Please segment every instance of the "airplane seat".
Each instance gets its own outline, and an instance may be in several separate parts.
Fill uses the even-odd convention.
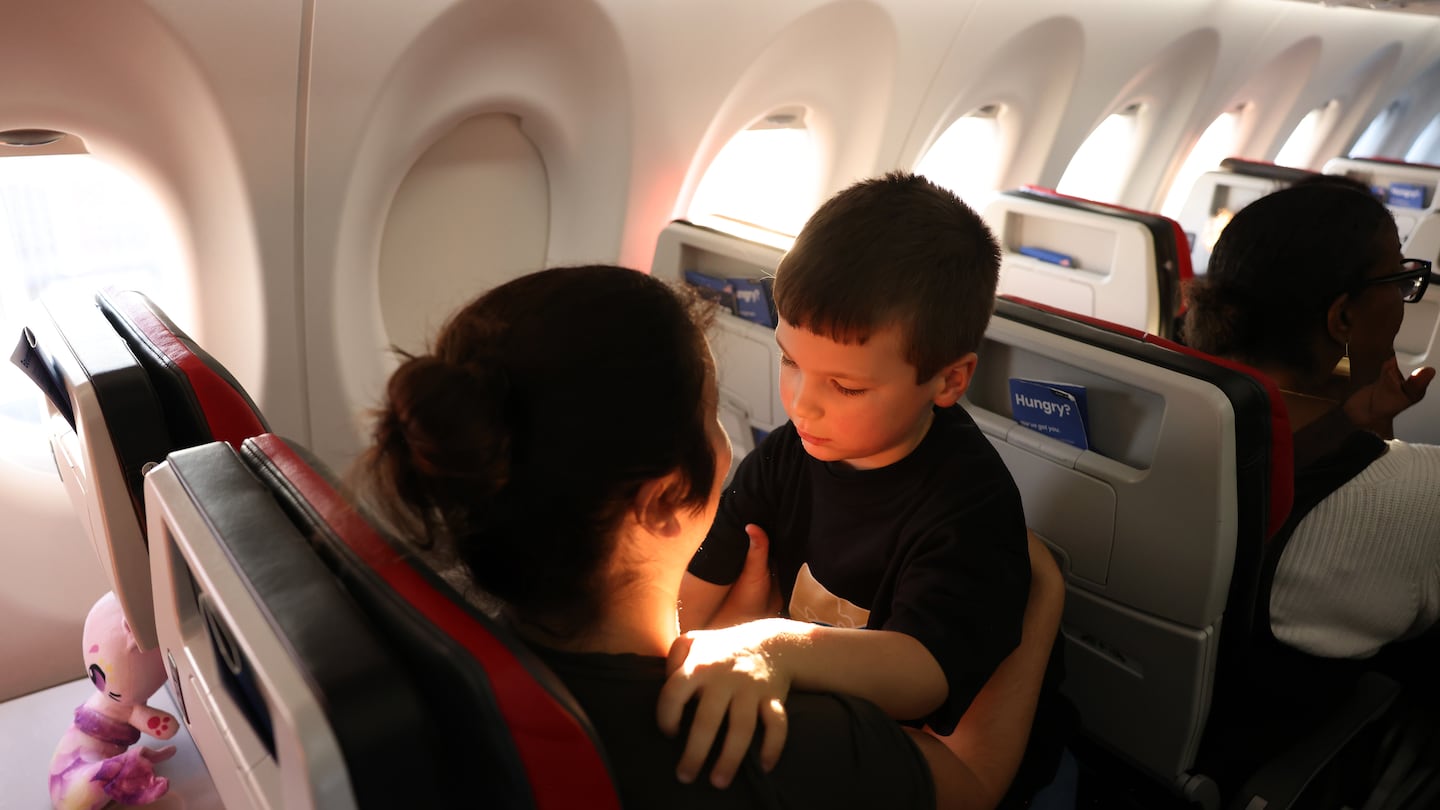
[[[407,548],[382,534],[343,497],[322,464],[298,446],[268,434],[244,441],[239,453],[219,442],[172,454],[146,481],[151,511],[164,517],[150,524],[159,631],[178,704],[191,706],[185,720],[228,806],[269,807],[459,806],[479,802],[503,808],[619,807],[602,750],[579,707],[549,670],[499,624],[474,608]],[[365,722],[381,731],[389,750],[406,755],[410,763],[374,772],[334,741],[345,716],[331,698],[356,698],[353,712],[364,716],[381,692],[361,678],[344,685],[337,696],[310,688],[314,666],[288,638],[338,634],[330,615],[298,591],[262,588],[273,565],[251,543],[255,533],[228,504],[244,497],[251,513],[282,524],[270,533],[298,559],[286,586],[342,593],[344,609],[359,622],[357,632],[394,667],[403,705]]]
[[[181,330],[142,292],[110,288],[95,297],[101,311],[129,346],[152,381],[178,449],[219,440],[237,447],[247,438],[269,432],[269,428],[258,407],[231,373]]]
[[[784,251],[780,247],[746,239],[680,219],[670,222],[658,236],[650,274],[676,284],[686,284],[698,294],[716,303],[716,316],[708,337],[716,360],[720,417],[733,444],[732,462],[726,481],[732,475],[742,459],[772,430],[788,421],[777,385],[780,355],[773,333],[775,322],[768,289],[761,281],[772,277]]]
[[[1034,300],[1170,338],[1178,335],[1177,320],[1183,311],[1183,289],[1193,274],[1182,228],[1167,217],[1111,204],[1078,198],[1035,186],[1003,192],[985,210],[984,217],[1003,248],[998,293]]]
[[[998,300],[965,405],[1005,460],[1021,491],[1028,524],[1057,550],[1067,576],[1067,604],[1062,628],[1067,664],[1065,691],[1080,712],[1084,745],[1201,807],[1217,808],[1239,788],[1239,778],[1225,770],[1224,730],[1253,673],[1249,656],[1265,543],[1285,522],[1293,497],[1293,454],[1287,413],[1272,381],[1241,365],[1214,358],[1137,329],[1005,295]],[[1290,806],[1314,772],[1331,763],[1357,726],[1374,718],[1372,695],[1363,695],[1360,715],[1328,714],[1316,750],[1304,750],[1305,739],[1239,776],[1255,774],[1271,807]],[[1025,402],[1015,399],[1028,383],[1060,389],[1086,404],[1083,437],[1073,443],[1059,440],[1045,423],[1021,424]]]
[[[156,643],[145,535],[143,472],[173,450],[219,439],[238,444],[243,438],[267,431],[265,420],[242,387],[219,363],[203,351],[142,293],[111,288],[88,300],[70,295],[43,296],[15,357],[45,393],[51,405],[51,444],[59,473],[74,509],[81,518],[141,648],[152,649]]]
[[[1440,267],[1440,182],[1440,166],[1373,158],[1334,158],[1323,166],[1324,173],[1344,175],[1368,185],[1382,197],[1395,219],[1404,257],[1426,259]],[[1440,293],[1432,287],[1421,301],[1405,305],[1404,319],[1395,340],[1396,355],[1404,371],[1424,365],[1440,366]],[[1394,423],[1395,438],[1414,443],[1440,444],[1440,398],[1427,397],[1398,415]]]
[[[1236,212],[1255,200],[1317,173],[1302,169],[1235,157],[1222,159],[1218,168],[1202,174],[1195,182],[1177,218],[1188,243],[1192,266],[1196,275],[1203,275],[1208,267],[1211,251],[1220,233]]]

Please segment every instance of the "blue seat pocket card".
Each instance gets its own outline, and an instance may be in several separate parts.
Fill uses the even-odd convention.
[[[736,299],[734,287],[728,279],[715,276],[693,269],[687,269],[682,272],[686,283],[695,288],[702,297],[718,304],[731,313],[736,313]]]
[[[1013,419],[1025,427],[1083,450],[1089,449],[1088,438],[1088,414],[1086,406],[1086,388],[1081,385],[1017,378],[1010,378],[1009,383]]]
[[[1385,201],[1391,206],[1418,209],[1425,209],[1425,188],[1418,184],[1396,182],[1389,184]]]
[[[734,291],[735,307],[735,314],[742,318],[765,327],[776,328],[778,321],[772,293],[773,284],[771,278],[730,278],[726,280]]]

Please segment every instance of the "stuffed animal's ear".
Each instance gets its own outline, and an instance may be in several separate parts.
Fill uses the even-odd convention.
[[[121,618],[121,628],[124,635],[127,649],[132,652],[140,652],[138,645],[127,619]]]

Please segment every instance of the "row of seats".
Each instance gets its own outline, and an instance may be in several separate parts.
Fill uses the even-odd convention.
[[[1269,768],[1230,755],[1235,739],[1267,721],[1244,714],[1256,706],[1258,623],[1268,621],[1268,593],[1262,593],[1266,543],[1290,513],[1293,477],[1288,418],[1275,385],[1251,369],[1191,351],[1172,340],[1189,261],[1188,236],[1177,223],[1162,217],[1066,197],[1040,188],[1002,194],[985,213],[1004,250],[999,299],[965,405],[1000,452],[1022,492],[1028,524],[1056,549],[1066,568],[1069,596],[1062,630],[1067,648],[1067,692],[1080,710],[1086,737],[1142,775],[1207,808],[1262,797],[1274,807],[1287,806],[1318,771],[1395,697],[1395,685],[1382,677],[1367,678],[1311,724],[1278,730]],[[770,427],[784,419],[774,382],[778,360],[769,331],[736,318],[720,318],[716,348],[723,400],[739,400],[737,420]],[[685,223],[673,223],[662,235],[652,274],[679,280],[686,268],[748,276],[773,270],[780,253]],[[1012,377],[1084,386],[1088,403],[1088,448],[1083,450],[1020,424],[1009,401]],[[1263,172],[1267,184],[1282,183],[1282,168],[1226,161],[1226,172]],[[1047,297],[1060,291],[1061,305],[1015,297],[1016,290]],[[1285,754],[1285,743],[1304,739],[1310,747]],[[1057,279],[1084,289],[1076,298]]]
[[[86,300],[49,299],[25,335],[29,352],[20,362],[45,391],[52,405],[56,462],[142,649],[161,648],[171,695],[224,803],[231,808],[322,808],[485,805],[506,808],[620,807],[607,762],[581,709],[552,673],[511,633],[467,602],[404,545],[378,531],[341,493],[329,471],[301,447],[269,433],[263,418],[238,383],[139,293],[110,290]]]
[[[1192,350],[1153,334],[1027,301],[1001,297],[980,353],[982,358],[965,405],[999,451],[1021,490],[1028,524],[1061,553],[1067,577],[1067,602],[1062,627],[1067,663],[1065,691],[1080,711],[1084,736],[1135,772],[1203,808],[1291,805],[1315,777],[1395,699],[1396,684],[1380,676],[1367,677],[1336,704],[1319,707],[1312,724],[1273,728],[1294,718],[1246,716],[1267,673],[1258,669],[1264,638],[1256,623],[1269,620],[1261,576],[1268,540],[1284,523],[1293,499],[1293,460],[1287,414],[1272,381],[1248,368]],[[1089,448],[1085,451],[1016,422],[1009,400],[1012,377],[1084,385],[1089,405]],[[1239,756],[1236,740],[1263,727],[1275,742],[1269,748]]]

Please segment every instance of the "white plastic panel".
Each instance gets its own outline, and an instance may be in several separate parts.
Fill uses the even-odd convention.
[[[984,218],[1000,242],[1003,253],[998,292],[1021,297],[1153,333],[1161,332],[1161,310],[1156,252],[1150,231],[1141,223],[1121,217],[1070,208],[1033,199],[999,196],[984,210]],[[1064,266],[1020,254],[1021,247],[1039,248],[1069,256],[1074,265]]]
[[[168,686],[181,711],[180,716],[207,765],[216,788],[226,807],[265,810],[357,807],[340,748],[304,675],[292,664],[289,653],[184,486],[167,462],[148,474],[145,487],[158,634],[170,680]],[[224,683],[240,660],[255,677],[259,694],[272,720],[273,756]]]
[[[738,402],[748,416],[750,427],[768,432],[788,420],[779,394],[778,379],[780,352],[770,329],[721,310],[709,335],[717,363],[721,393]],[[782,254],[777,248],[678,221],[668,225],[659,235],[651,275],[680,284],[685,270],[697,270],[719,277],[758,278],[772,276]],[[737,442],[735,457],[737,463],[741,455]]]
[[[1221,623],[1233,569],[1239,521],[1234,418],[1229,399],[1213,385],[1190,376],[998,316],[991,321],[965,405],[1000,452],[1020,488],[1029,526],[1064,553],[1069,594],[1062,629],[1067,642],[1067,693],[1075,702],[1088,731],[1168,784],[1192,767],[1207,718]],[[1083,451],[1020,425],[1010,417],[1008,380],[1014,376],[1086,386],[1090,449]]]
[[[1224,171],[1211,171],[1203,174],[1197,179],[1176,220],[1182,227],[1190,244],[1192,268],[1195,276],[1202,276],[1206,272],[1212,249],[1218,236],[1233,215],[1251,202],[1285,186],[1278,180]]]
[[[154,649],[156,640],[148,556],[140,515],[130,497],[130,489],[97,388],[98,380],[107,379],[111,391],[117,391],[116,379],[129,391],[139,388],[149,393],[149,381],[123,339],[114,330],[91,298],[55,294],[33,309],[31,332],[40,350],[47,356],[73,412],[74,426],[50,403],[50,441],[59,475],[74,511],[87,533],[95,553],[142,650]],[[109,403],[115,415],[127,415],[141,421],[163,419],[158,403],[150,396]],[[161,458],[130,460],[135,464]],[[167,447],[154,446],[157,456]]]

